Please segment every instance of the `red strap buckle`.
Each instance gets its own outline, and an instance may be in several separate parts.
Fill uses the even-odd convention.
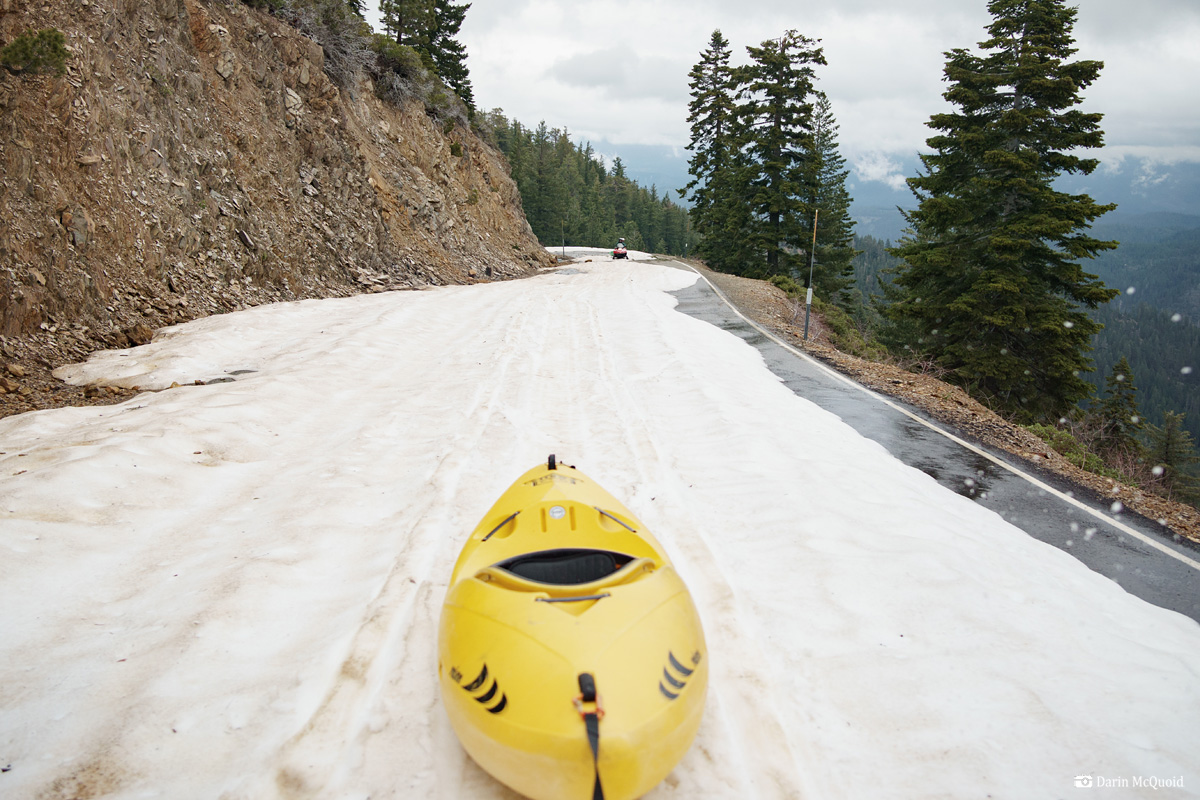
[[[582,694],[578,695],[573,701],[574,707],[580,715],[585,717],[589,714],[594,713],[598,719],[603,719],[605,712],[602,702],[602,697],[597,691],[595,698],[594,704],[586,703]],[[584,705],[594,705],[594,710],[587,710]]]

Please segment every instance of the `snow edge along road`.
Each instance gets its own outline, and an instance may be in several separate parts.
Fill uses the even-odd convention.
[[[983,458],[1015,476],[1121,532],[1127,534],[1164,553],[1193,569],[1200,571],[1200,561],[1173,549],[1149,536],[1055,488],[1010,463],[946,430],[831,368],[784,341],[772,332],[747,317],[730,301],[728,297],[705,276],[690,265],[677,261],[669,262],[696,274],[734,314],[759,333],[777,345],[833,378],[856,389],[958,445]]]

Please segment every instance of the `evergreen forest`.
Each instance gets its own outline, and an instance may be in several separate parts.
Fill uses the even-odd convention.
[[[793,30],[745,49],[750,61],[742,66],[731,66],[731,44],[717,29],[690,74],[690,182],[680,193],[692,203],[690,214],[701,237],[699,253],[715,269],[755,278],[781,278],[812,288],[834,303],[843,304],[851,299],[853,223],[849,214],[850,196],[844,184],[849,172],[838,150],[838,127],[829,98],[817,88],[817,67],[827,64],[820,42]]]
[[[683,256],[694,251],[698,236],[693,232],[687,210],[670,200],[666,193],[659,195],[657,187],[643,188],[627,176],[620,156],[614,157],[610,167],[589,143],[573,142],[567,129],[549,128],[543,120],[535,129],[506,118],[500,109],[477,116],[476,124],[508,158],[512,175],[520,192],[526,217],[539,241],[550,248],[565,243],[577,246],[613,247],[621,236],[629,249]]]

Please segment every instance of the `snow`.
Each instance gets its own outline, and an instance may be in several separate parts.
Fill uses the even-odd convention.
[[[566,255],[566,257],[576,259],[585,263],[590,263],[600,260],[615,260],[611,258],[614,248],[584,247],[565,246],[563,247],[547,247],[546,250],[553,255],[561,256]],[[656,255],[646,252],[637,250],[627,249],[627,260],[634,261],[651,261],[656,259]]]
[[[265,306],[173,327],[142,348],[104,353],[61,371],[69,380],[156,388],[118,406],[50,410],[0,420],[0,767],[0,795],[135,798],[512,798],[465,756],[448,724],[436,687],[435,630],[450,568],[471,527],[514,478],[552,453],[582,469],[628,505],[666,546],[698,603],[710,650],[711,682],[704,722],[689,754],[650,798],[1067,797],[1077,776],[1095,776],[1098,797],[1200,797],[1200,625],[1147,603],[897,460],[833,416],[787,390],[741,339],[675,311],[670,292],[692,284],[696,274],[649,262],[596,260],[520,281]],[[1139,786],[1151,778],[1181,782],[1169,789]]]

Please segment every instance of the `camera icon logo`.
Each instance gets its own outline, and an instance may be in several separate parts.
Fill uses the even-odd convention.
[[[1074,785],[1079,788],[1091,788],[1094,784],[1094,780],[1093,776],[1087,775],[1082,776],[1076,776],[1074,779]]]

